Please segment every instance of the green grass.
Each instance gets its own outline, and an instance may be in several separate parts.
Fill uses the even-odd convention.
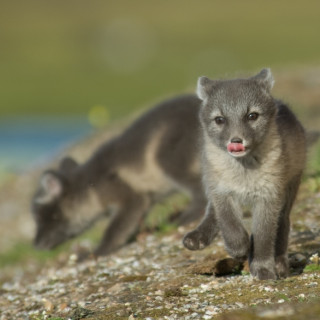
[[[311,264],[307,265],[304,269],[303,272],[313,272],[320,271],[320,265],[318,264]]]
[[[37,250],[33,247],[31,242],[22,241],[15,244],[12,248],[7,251],[0,254],[0,269],[7,266],[15,266],[22,265],[30,261],[35,261],[40,264],[48,261],[53,260],[59,255],[64,252],[68,252],[71,254],[73,251],[72,246],[80,243],[84,240],[89,240],[93,247],[98,244],[102,236],[106,223],[106,221],[104,221],[95,226],[78,237],[70,240],[63,244],[53,250]]]
[[[0,268],[2,268],[8,265],[14,265],[19,264],[26,261],[31,257],[36,259],[39,261],[44,261],[48,259],[56,256],[56,252],[52,251],[53,252],[45,251],[37,251],[32,248],[31,244],[30,244],[23,242],[18,242],[8,251],[4,253],[0,254]]]
[[[111,118],[117,118],[164,96],[194,89],[197,77],[204,74],[213,77],[255,70],[265,66],[278,67],[320,63],[320,43],[318,39],[320,2],[315,0],[306,2],[294,0],[259,2],[251,0],[237,1],[191,1],[185,2],[181,0],[154,2],[143,0],[136,2],[125,0],[112,2],[64,1],[17,0],[1,3],[0,19],[2,24],[0,62],[0,115],[32,113],[78,113],[87,114],[92,106],[103,105],[109,109]]]
[[[307,169],[306,169],[304,182],[305,182],[308,188],[312,193],[319,192],[320,192],[320,141],[318,141],[316,145],[311,147],[308,154],[308,160]]]
[[[310,161],[309,166],[310,168],[314,173],[316,176],[317,174],[320,179],[320,142],[319,140],[317,144],[310,153]]]

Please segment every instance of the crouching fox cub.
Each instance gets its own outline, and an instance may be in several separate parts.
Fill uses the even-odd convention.
[[[200,100],[194,95],[186,95],[165,102],[152,109],[137,120],[122,134],[101,146],[85,164],[78,165],[73,159],[67,158],[62,161],[58,170],[49,170],[44,172],[41,178],[39,188],[32,201],[33,212],[37,227],[34,243],[36,247],[47,249],[53,248],[66,240],[79,234],[92,225],[98,218],[109,210],[113,211],[113,216],[100,244],[94,253],[98,255],[106,255],[124,245],[136,232],[141,221],[150,208],[156,201],[174,191],[181,189],[188,192],[191,197],[191,204],[180,217],[178,222],[186,223],[198,218],[204,213],[206,201],[202,186],[200,170],[200,163],[197,150],[200,125],[198,118]]]
[[[298,189],[306,157],[306,141],[304,129],[286,105],[271,96],[270,91],[273,85],[273,78],[269,69],[265,69],[252,78],[221,81],[212,81],[205,77],[199,78],[197,93],[202,102],[200,117],[202,132],[202,154],[203,178],[208,201],[205,217],[197,228],[186,235],[183,241],[187,248],[193,250],[201,249],[210,244],[220,228],[227,250],[232,257],[243,261],[248,258],[252,275],[260,279],[273,279],[287,276],[288,272],[287,246],[290,225],[289,214]],[[251,237],[250,238],[241,221],[241,205],[249,205],[252,209],[253,216]]]

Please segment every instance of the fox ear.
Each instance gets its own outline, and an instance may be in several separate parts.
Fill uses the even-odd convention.
[[[263,85],[264,85],[268,92],[270,92],[274,84],[274,79],[270,69],[268,68],[264,68],[266,69],[262,69],[257,75],[252,78]]]
[[[198,96],[200,100],[205,100],[208,98],[209,94],[209,90],[211,86],[210,87],[211,80],[208,78],[203,76],[198,78],[197,87],[197,91],[196,91]]]
[[[78,164],[73,158],[69,157],[64,157],[60,162],[59,169],[63,174],[67,174],[74,170],[79,166]]]
[[[34,201],[39,204],[47,204],[52,202],[58,198],[59,198],[62,193],[63,189],[63,183],[61,179],[55,174],[52,172],[45,172],[42,176],[40,182],[40,190],[41,190],[40,194],[36,196]]]

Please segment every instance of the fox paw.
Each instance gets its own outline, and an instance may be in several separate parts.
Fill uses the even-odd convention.
[[[277,278],[276,274],[273,272],[265,268],[261,268],[259,269],[258,269],[253,272],[252,273],[253,276],[260,280],[276,280]]]
[[[260,280],[275,280],[277,279],[277,275],[276,275],[274,263],[268,262],[270,261],[261,262],[253,261],[250,265],[250,271],[253,277],[255,277]]]
[[[276,257],[276,272],[279,278],[285,278],[288,276],[289,272],[289,264],[288,257],[285,255],[281,256]]]
[[[199,250],[203,249],[208,246],[211,242],[210,238],[204,233],[197,230],[194,230],[186,234],[183,240],[183,244],[187,249],[192,250]]]

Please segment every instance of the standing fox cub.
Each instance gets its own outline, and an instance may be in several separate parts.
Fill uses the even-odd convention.
[[[304,129],[288,107],[271,96],[270,91],[273,85],[273,78],[270,69],[265,69],[252,78],[221,81],[212,81],[205,77],[199,78],[197,92],[202,104],[200,115],[202,130],[202,153],[203,179],[208,200],[205,217],[197,228],[186,235],[183,241],[186,248],[193,250],[202,249],[210,244],[220,228],[228,252],[234,258],[243,261],[248,258],[252,275],[260,279],[274,279],[287,276],[288,272],[287,246],[290,225],[289,214],[298,189],[306,157],[306,141]],[[241,221],[241,209],[243,205],[249,205],[253,211],[252,233],[250,238]]]
[[[37,227],[34,243],[37,248],[50,249],[70,238],[79,234],[89,227],[100,217],[108,211],[113,211],[113,217],[95,253],[97,255],[106,255],[121,247],[136,233],[140,223],[150,208],[156,201],[174,191],[181,189],[188,192],[192,198],[190,205],[185,212],[181,214],[178,222],[187,223],[200,217],[205,210],[206,199],[202,187],[200,168],[200,162],[197,149],[200,126],[198,115],[201,102],[195,95],[186,95],[165,102],[152,109],[137,120],[121,135],[101,146],[88,161],[79,166],[74,160],[67,158],[62,161],[58,170],[48,170],[42,174],[39,188],[32,201],[33,212]]]

